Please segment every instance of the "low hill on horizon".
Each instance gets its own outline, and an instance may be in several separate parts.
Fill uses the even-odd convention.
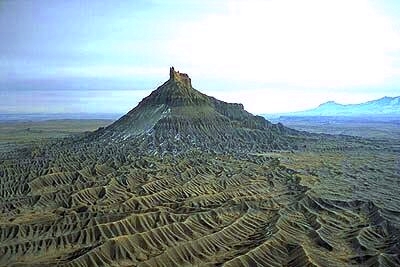
[[[400,97],[385,97],[359,104],[351,104],[345,105],[330,101],[320,105],[317,108],[305,111],[280,114],[264,114],[263,116],[274,123],[281,123],[286,126],[301,131],[305,131],[314,133],[337,134],[370,138],[398,139],[400,135],[399,127],[400,123]]]
[[[386,96],[379,99],[357,104],[341,104],[334,101],[329,101],[320,105],[313,109],[303,111],[293,112],[274,114],[263,114],[261,115],[267,118],[273,117],[288,116],[344,116],[359,116],[359,117],[372,115],[377,116],[400,116],[400,96],[394,97],[390,97]]]

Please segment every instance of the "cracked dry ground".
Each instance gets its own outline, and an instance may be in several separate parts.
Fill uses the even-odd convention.
[[[73,267],[94,266],[400,266],[400,188],[398,152],[385,148],[357,148],[340,151],[335,150],[315,152],[277,153],[235,156],[196,152],[189,152],[176,156],[137,156],[128,145],[88,145],[84,148],[72,147],[59,153],[56,147],[46,156],[27,157],[25,161],[10,158],[0,161],[0,266],[69,266]]]

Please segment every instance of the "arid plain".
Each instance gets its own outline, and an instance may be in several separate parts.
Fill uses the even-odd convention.
[[[241,104],[230,104],[205,95],[192,88],[190,77],[171,68],[170,79],[141,101],[138,106],[109,126],[64,138],[40,139],[2,152],[0,160],[0,266],[254,266],[400,266],[400,139],[370,139],[358,137],[315,134],[293,130],[281,124],[273,124],[260,117],[246,112]]]

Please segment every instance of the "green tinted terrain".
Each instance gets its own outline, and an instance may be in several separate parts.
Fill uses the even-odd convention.
[[[227,267],[264,266],[400,266],[400,139],[372,139],[301,132],[265,120],[249,113],[239,104],[230,104],[205,95],[193,88],[187,75],[175,71],[171,68],[169,80],[140,102],[138,106],[110,126],[93,132],[62,139],[49,139],[6,153],[0,153],[0,266],[54,266],[77,267],[102,266],[122,267],[135,266],[223,266]],[[19,141],[43,140],[29,134],[37,128],[24,126]],[[52,125],[49,136],[65,135],[59,127]],[[66,134],[82,128],[71,125]],[[47,128],[42,125],[43,139]]]
[[[30,144],[33,142],[41,141],[47,139],[65,137],[70,135],[87,131],[92,131],[104,126],[111,124],[112,120],[51,120],[47,121],[25,122],[0,122],[0,151],[8,151],[15,148],[16,146]]]

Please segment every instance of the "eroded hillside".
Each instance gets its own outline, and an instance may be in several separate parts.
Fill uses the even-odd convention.
[[[171,79],[146,98],[134,109],[114,124],[90,134],[41,144],[34,147],[1,155],[0,167],[0,266],[293,266],[400,266],[400,202],[399,143],[394,141],[370,141],[365,139],[339,136],[315,135],[298,132],[247,113],[240,104],[229,104],[204,95],[192,88],[190,78],[171,69]]]

